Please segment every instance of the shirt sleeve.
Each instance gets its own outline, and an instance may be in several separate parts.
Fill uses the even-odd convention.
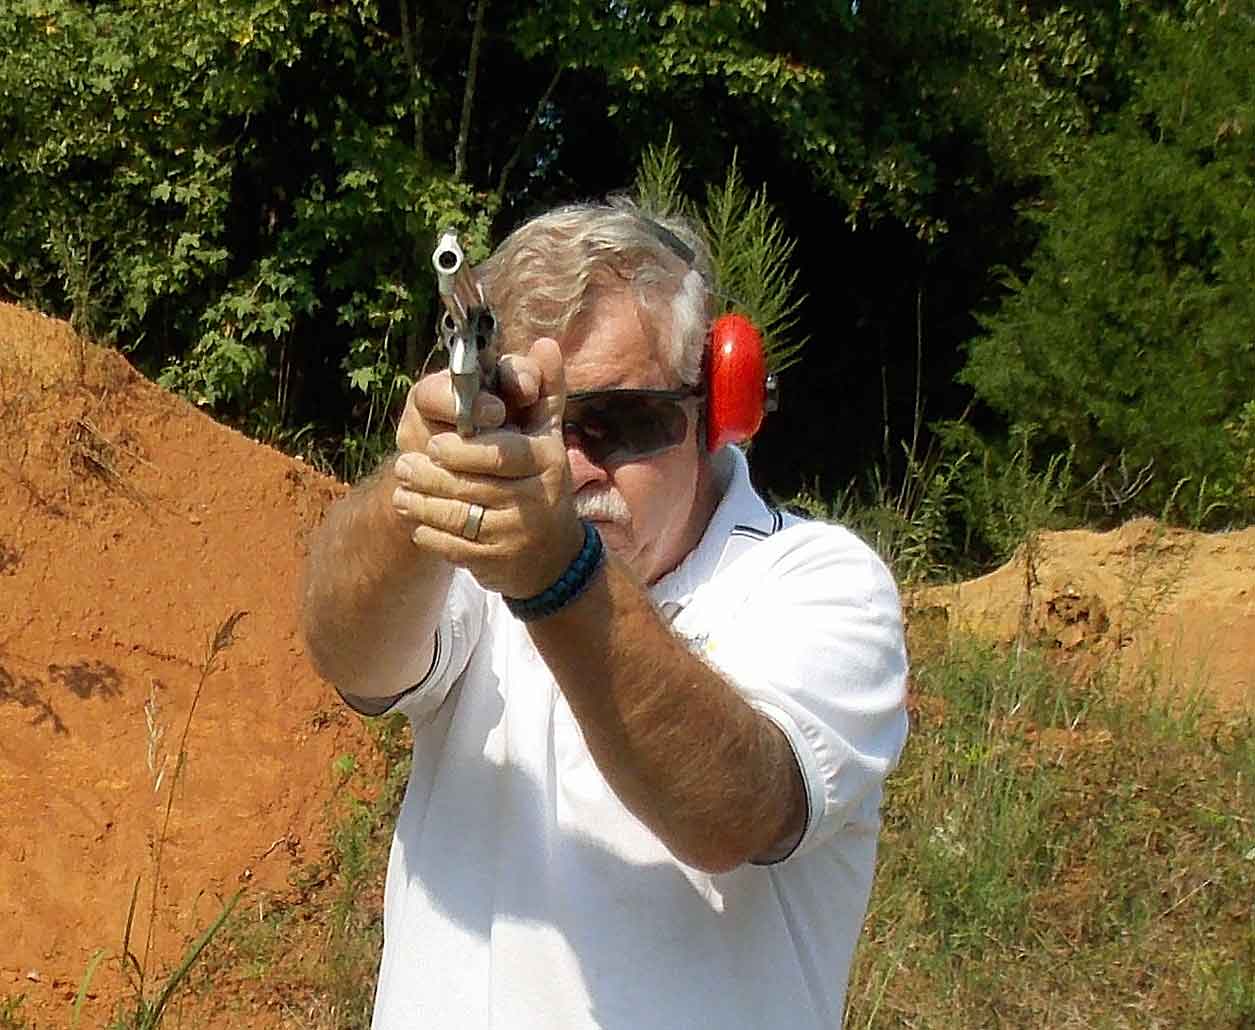
[[[821,523],[801,523],[761,542],[748,587],[723,593],[725,603],[734,597],[729,618],[716,619],[706,646],[707,657],[728,676],[753,706],[780,727],[793,747],[805,783],[809,810],[805,831],[792,855],[806,852],[850,825],[878,824],[883,781],[898,761],[907,734],[906,699],[907,666],[900,600],[892,577],[875,553],[847,530]],[[719,590],[719,576],[710,585]]]
[[[488,595],[465,569],[456,569],[453,576],[445,607],[435,633],[435,644],[431,666],[421,680],[404,691],[392,696],[379,698],[365,698],[341,693],[344,701],[361,714],[372,717],[403,713],[417,726],[432,718],[448,696],[453,685],[466,667],[483,630]]]

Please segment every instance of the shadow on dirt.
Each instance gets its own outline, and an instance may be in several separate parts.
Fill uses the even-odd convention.
[[[120,695],[120,675],[117,669],[100,661],[91,662],[82,660],[70,665],[48,665],[51,681],[68,689],[76,696],[84,700],[98,695],[107,698]]]
[[[14,575],[21,564],[22,554],[17,548],[0,539],[0,575]]]
[[[25,709],[33,710],[35,714],[30,725],[36,726],[46,723],[50,723],[54,732],[64,735],[68,734],[68,730],[57,712],[47,700],[40,696],[40,692],[44,685],[38,678],[29,676],[16,677],[4,666],[0,665],[0,704],[15,704]]]
[[[82,700],[94,697],[110,698],[119,696],[121,679],[117,669],[102,662],[82,660],[68,665],[52,665],[48,666],[50,679],[48,684],[36,676],[16,674],[0,664],[0,705],[11,704],[34,712],[31,726],[49,724],[56,734],[68,735],[69,731],[60,715],[45,696],[50,686],[66,689]]]

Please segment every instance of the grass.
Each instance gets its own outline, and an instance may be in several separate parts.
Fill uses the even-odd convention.
[[[1174,706],[1114,686],[1115,676],[1075,682],[1040,651],[1001,652],[966,640],[953,640],[917,660],[915,733],[888,793],[880,868],[865,935],[851,979],[848,1028],[918,1027],[1156,1027],[1254,1030],[1255,1018],[1255,727],[1250,719],[1224,718],[1196,698]]]
[[[282,1009],[295,1024],[310,1030],[364,1030],[369,1026],[382,939],[382,897],[391,833],[409,773],[409,732],[403,716],[371,722],[373,752],[362,756],[342,755],[333,763],[334,793],[328,807],[329,847],[324,859],[303,869],[284,897],[270,899],[268,904],[240,906],[210,947],[197,975],[197,990],[210,1008],[265,1004]]]
[[[332,852],[337,884],[331,901],[329,936],[323,988],[334,1011],[343,1015],[336,1025],[337,1030],[365,1030],[370,1024],[378,962],[382,944],[382,889],[393,825],[409,774],[408,732],[403,716],[375,724],[375,744],[387,770],[380,791],[369,801],[356,796],[347,801],[332,835]],[[343,767],[345,778],[353,778],[358,769]]]
[[[867,1030],[895,1027],[1206,1028],[1210,1030],[1255,1030],[1255,716],[1226,716],[1210,708],[1203,675],[1195,676],[1193,695],[1169,701],[1152,662],[1136,673],[1113,662],[1088,676],[1067,669],[1034,637],[1029,612],[1037,581],[1041,531],[1055,523],[1070,483],[1066,463],[1032,471],[1026,436],[1004,464],[977,461],[977,449],[933,467],[909,457],[903,493],[873,489],[871,505],[847,495],[817,514],[837,514],[881,552],[904,583],[944,577],[954,570],[950,524],[955,512],[994,555],[1006,557],[1014,543],[1025,568],[1024,611],[1015,647],[1002,650],[950,635],[919,611],[913,651],[913,734],[901,767],[888,785],[878,877],[850,985],[846,1027]],[[1124,587],[1124,609],[1142,622],[1159,609],[1185,573],[1189,552],[1176,553],[1162,527],[1137,544]]]
[[[0,1030],[34,1030],[34,1024],[26,1018],[22,1011],[26,997],[22,994],[13,994],[0,998]]]

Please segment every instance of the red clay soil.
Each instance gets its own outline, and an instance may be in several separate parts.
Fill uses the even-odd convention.
[[[334,757],[365,747],[363,729],[337,705],[304,656],[295,618],[299,571],[307,535],[341,487],[334,481],[217,423],[143,378],[116,352],[82,344],[66,325],[9,305],[0,305],[0,812],[0,1000],[25,995],[21,1016],[44,1026],[69,1026],[72,998],[96,949],[108,951],[80,1026],[103,1026],[121,984],[116,962],[134,884],[142,883],[131,940],[138,955],[147,937],[154,853],[185,724],[200,682],[210,640],[229,617],[244,612],[200,691],[164,847],[150,970],[165,969],[238,887],[248,883],[252,898],[280,888],[324,847]]]

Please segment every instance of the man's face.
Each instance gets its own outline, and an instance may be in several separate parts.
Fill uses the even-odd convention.
[[[608,547],[648,585],[675,567],[699,540],[714,507],[708,464],[698,444],[697,402],[688,403],[688,431],[682,444],[662,453],[603,467],[590,460],[575,437],[569,436],[567,450],[577,511],[595,523]],[[612,389],[677,389],[681,384],[663,363],[650,328],[642,319],[629,292],[622,290],[604,294],[562,342],[567,393]]]

